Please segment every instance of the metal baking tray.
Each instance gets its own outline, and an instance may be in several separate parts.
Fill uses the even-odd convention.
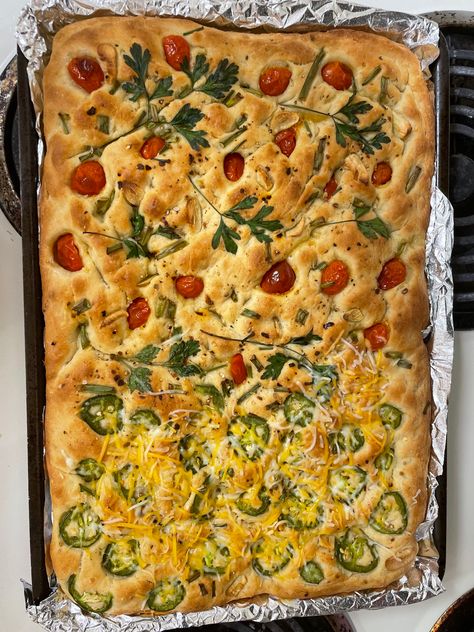
[[[47,574],[44,530],[45,518],[45,486],[43,424],[43,416],[45,401],[45,386],[42,299],[38,251],[38,216],[37,201],[38,175],[38,138],[35,129],[35,114],[31,100],[27,75],[27,60],[18,48],[17,60],[18,74],[17,94],[19,123],[21,215],[23,259],[24,309],[26,364],[29,509],[31,569],[31,587],[24,589],[27,605],[36,605],[51,593]],[[433,79],[436,108],[436,170],[435,175],[438,187],[447,195],[449,170],[449,58],[445,40],[441,34],[440,45],[440,55],[431,68]],[[446,463],[437,491],[439,512],[434,531],[434,540],[439,553],[439,575],[442,580],[445,569],[446,541]]]

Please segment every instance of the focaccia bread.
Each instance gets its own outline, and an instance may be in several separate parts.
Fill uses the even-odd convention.
[[[218,30],[180,19],[106,17],[80,21],[58,32],[44,78],[44,132],[47,146],[41,192],[41,263],[44,297],[47,386],[46,451],[53,506],[52,562],[60,585],[82,608],[105,614],[195,611],[265,593],[283,598],[305,598],[386,586],[410,571],[417,551],[415,532],[424,515],[431,412],[428,356],[421,333],[429,320],[424,255],[434,151],[432,102],[416,57],[406,48],[381,36],[348,30],[292,34],[258,34]]]

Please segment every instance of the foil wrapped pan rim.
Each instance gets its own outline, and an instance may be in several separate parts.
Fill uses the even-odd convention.
[[[432,425],[432,447],[428,476],[429,497],[425,519],[416,531],[421,550],[415,561],[412,577],[404,576],[395,585],[382,589],[304,600],[280,600],[269,597],[264,600],[240,602],[195,613],[175,613],[158,617],[126,616],[106,617],[84,613],[57,588],[51,577],[52,593],[38,605],[31,604],[29,585],[24,584],[28,615],[50,632],[88,632],[94,630],[121,632],[146,632],[244,620],[267,621],[298,616],[324,615],[364,608],[378,608],[417,602],[439,594],[444,590],[438,572],[437,553],[432,543],[433,526],[439,511],[435,493],[443,467],[447,427],[447,403],[450,387],[454,337],[452,317],[453,287],[450,259],[453,242],[453,209],[433,180],[430,223],[427,234],[426,257],[426,271],[430,303],[430,325],[424,333],[429,342],[434,411]],[[439,26],[427,18],[361,6],[334,0],[147,0],[31,0],[22,12],[17,25],[17,37],[20,48],[27,58],[30,87],[37,116],[37,129],[39,133],[39,168],[42,164],[41,116],[42,104],[41,77],[48,59],[53,36],[59,29],[72,21],[98,15],[154,15],[184,17],[218,26],[288,30],[340,27],[367,28],[403,43],[418,55],[424,71],[438,55]],[[46,517],[50,519],[50,507],[46,506]]]

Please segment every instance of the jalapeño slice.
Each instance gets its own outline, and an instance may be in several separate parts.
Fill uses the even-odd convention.
[[[72,598],[82,609],[99,614],[106,612],[112,606],[113,598],[112,594],[108,593],[104,594],[89,592],[79,592],[76,588],[76,575],[74,574],[69,577],[68,584],[68,590]]]
[[[209,538],[199,546],[192,550],[190,556],[190,567],[195,571],[209,575],[222,575],[225,573],[230,561],[230,552],[228,547],[224,544],[218,542],[213,537]]]
[[[318,500],[313,499],[303,500],[295,493],[290,493],[284,501],[281,514],[279,519],[287,521],[290,526],[297,530],[312,529],[317,527],[321,521],[323,513],[323,507],[319,504]]]
[[[313,413],[315,408],[315,404],[301,393],[291,393],[284,402],[284,413],[288,422],[304,427],[310,423],[313,417]]]
[[[378,470],[386,471],[390,469],[393,463],[394,456],[394,452],[393,448],[389,448],[377,456],[375,460],[375,465]]]
[[[236,505],[241,512],[251,516],[258,516],[266,512],[270,505],[270,499],[266,493],[265,487],[261,487],[257,494],[253,494],[248,491],[242,493],[237,500]]]
[[[360,494],[366,488],[367,474],[364,470],[357,466],[351,466],[347,465],[331,471],[329,477],[329,486],[334,499],[347,504],[351,504]]]
[[[346,449],[351,452],[356,452],[365,444],[365,438],[363,432],[359,427],[348,424],[346,424],[337,432],[330,433],[328,438],[331,450],[333,454],[345,451]]]
[[[187,434],[180,440],[178,445],[179,457],[183,463],[186,470],[196,473],[208,463],[208,454],[206,449],[202,442],[194,434]]]
[[[82,403],[79,413],[79,417],[88,424],[90,428],[100,435],[113,434],[122,428],[122,419],[123,403],[121,399],[115,395],[111,394],[93,396]]]
[[[134,538],[125,542],[113,542],[107,545],[102,558],[102,566],[110,573],[117,576],[129,576],[136,572],[138,568],[139,543]]]
[[[316,561],[310,560],[303,565],[299,570],[299,574],[304,581],[311,584],[318,584],[324,579],[324,575],[323,571],[321,567]]]
[[[104,473],[105,469],[104,465],[92,458],[87,458],[80,461],[77,466],[75,472],[86,482],[91,482],[99,480]]]
[[[375,544],[370,544],[367,538],[359,533],[359,531],[349,529],[340,537],[335,539],[335,557],[337,561],[343,568],[352,572],[365,573],[372,571],[377,566],[379,559],[376,546]]]
[[[183,601],[186,591],[181,581],[177,578],[167,578],[158,582],[153,590],[149,594],[147,599],[146,606],[152,610],[159,612],[166,612],[174,609]]]
[[[388,425],[394,429],[396,429],[400,426],[402,419],[403,414],[401,410],[390,404],[382,404],[379,408],[379,415],[381,419],[383,424]]]
[[[270,434],[270,429],[265,419],[253,414],[233,418],[230,423],[228,433],[230,436],[235,438],[243,452],[250,460],[254,461],[261,457],[269,440]]]
[[[72,507],[61,515],[59,523],[59,533],[66,545],[76,548],[85,548],[89,547],[99,539],[102,531],[100,518],[91,508],[86,502]]]
[[[130,422],[136,425],[140,425],[150,430],[157,427],[161,424],[161,420],[155,412],[150,409],[139,409],[133,413],[133,414],[130,418]]]
[[[253,557],[252,562],[253,569],[259,574],[265,577],[270,577],[282,570],[288,565],[293,556],[293,547],[284,539],[279,539],[272,537],[264,537],[257,541],[252,548]]]
[[[405,531],[408,523],[408,509],[405,501],[399,492],[385,492],[382,496],[370,517],[370,524],[374,529],[383,534],[399,535]]]

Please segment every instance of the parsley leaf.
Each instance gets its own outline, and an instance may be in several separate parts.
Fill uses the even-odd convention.
[[[282,353],[279,352],[274,355],[268,358],[268,363],[262,375],[262,379],[276,379],[279,377],[284,366],[287,362],[294,359]]]
[[[224,397],[222,393],[213,385],[207,384],[197,384],[195,387],[196,392],[202,395],[209,397],[217,410],[221,413],[223,412],[225,405]]]
[[[375,121],[366,127],[358,128],[354,125],[345,123],[336,118],[333,118],[336,130],[336,140],[339,145],[346,148],[346,137],[357,142],[361,145],[363,152],[370,155],[374,153],[374,149],[380,149],[383,144],[390,143],[390,139],[385,133],[381,131],[382,126],[385,121],[384,117],[380,117]],[[376,136],[370,137],[366,136],[375,132],[377,132]]]
[[[255,196],[247,196],[241,200],[235,205],[228,210],[227,212],[231,212],[243,209],[243,210],[252,208],[256,203],[259,199]]]
[[[138,212],[138,207],[133,207],[133,213],[130,219],[132,230],[131,237],[136,237],[140,235],[143,229],[145,224],[145,220],[143,216]]]
[[[231,88],[237,81],[239,68],[235,63],[231,63],[228,59],[222,59],[218,64],[214,72],[213,72],[207,77],[205,82],[198,90],[207,94],[216,99],[220,99],[224,98]]]
[[[316,365],[311,363],[311,371],[319,376],[319,377],[337,381],[338,380],[338,376],[335,365]]]
[[[280,103],[281,106],[300,111],[319,114],[331,118],[335,126],[336,138],[336,142],[342,147],[346,147],[348,139],[352,140],[361,145],[362,151],[369,155],[374,154],[374,150],[382,148],[382,144],[390,143],[390,137],[382,131],[382,126],[385,122],[385,118],[381,116],[368,126],[362,127],[358,127],[359,121],[359,115],[363,114],[371,110],[372,106],[365,101],[353,102],[355,94],[353,94],[345,105],[334,114],[329,113],[290,103]],[[338,117],[341,113],[347,120],[347,121]]]
[[[205,137],[206,133],[204,130],[194,130],[195,125],[205,116],[199,109],[191,107],[189,103],[185,103],[169,123],[174,127],[175,131],[185,138],[188,142],[193,150],[197,150],[201,147],[205,148],[210,146],[209,143]]]
[[[172,345],[168,360],[162,365],[173,371],[179,376],[184,377],[194,375],[198,375],[202,373],[202,369],[198,365],[188,362],[189,358],[200,352],[200,345],[198,341],[194,340],[182,340]]]
[[[151,376],[151,370],[145,367],[137,367],[131,369],[128,379],[128,386],[131,392],[137,391],[142,393],[151,392],[151,384],[150,380]]]
[[[169,77],[162,78],[157,82],[153,91],[149,96],[150,100],[161,98],[174,95],[171,89],[172,83],[172,76],[167,76]]]
[[[223,214],[224,216],[232,219],[241,225],[247,225],[249,228],[253,236],[255,236],[257,240],[263,243],[268,243],[272,242],[272,238],[268,235],[266,231],[275,231],[280,230],[284,227],[279,220],[265,220],[266,217],[273,212],[273,206],[263,205],[254,217],[250,218],[244,218],[235,210],[230,210]]]
[[[149,344],[143,348],[135,355],[135,359],[141,362],[146,363],[153,361],[161,349],[157,345]]]
[[[373,109],[373,106],[369,103],[365,101],[354,102],[355,95],[357,94],[353,93],[347,102],[336,114],[343,114],[350,122],[354,124],[358,124],[359,120],[358,115],[366,113]]]
[[[162,98],[173,94],[171,89],[172,83],[172,79],[171,75],[156,81],[155,87],[151,94],[148,93],[146,86],[146,81],[148,77],[148,70],[151,59],[151,54],[148,48],[143,51],[141,45],[135,42],[130,49],[130,55],[125,54],[123,57],[125,62],[133,71],[135,75],[131,81],[122,83],[122,88],[131,95],[130,100],[136,102],[141,97],[145,97],[148,101],[153,99]]]
[[[295,337],[290,339],[286,344],[293,344],[303,346],[307,345],[314,341],[320,341],[323,339],[318,335],[313,333],[312,328],[308,333],[303,336]]]
[[[132,81],[123,83],[122,86],[125,91],[131,95],[129,100],[136,101],[142,96],[146,96],[148,99],[148,95],[145,84],[148,73],[148,68],[151,57],[151,53],[147,47],[144,52],[141,45],[135,42],[132,45],[130,49],[130,55],[125,54],[123,57],[125,62],[132,70],[135,74]]]
[[[217,249],[222,239],[226,251],[232,254],[236,254],[238,247],[236,241],[240,240],[241,238],[239,234],[228,226],[221,216],[220,222],[218,228],[213,236],[211,244],[213,249]]]
[[[188,57],[185,57],[181,66],[181,70],[187,75],[191,82],[191,90],[193,89],[196,82],[203,76],[207,73],[209,69],[209,65],[204,54],[201,53],[197,55],[193,68],[191,69]]]
[[[149,256],[148,252],[142,244],[138,241],[132,238],[124,238],[121,240],[126,249],[126,259],[145,257]]]
[[[380,236],[386,239],[390,237],[391,232],[388,226],[384,223],[382,219],[378,217],[368,220],[357,220],[357,227],[367,239],[376,239]]]

